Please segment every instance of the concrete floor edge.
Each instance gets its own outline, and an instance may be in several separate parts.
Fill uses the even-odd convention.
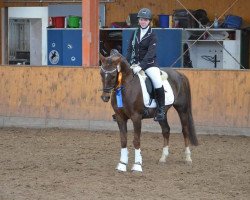
[[[118,131],[118,127],[115,121],[110,121],[86,120],[52,119],[37,118],[15,117],[8,117],[0,116],[0,127],[9,127],[32,128],[51,128],[74,129],[78,129],[95,131],[106,130],[114,131]],[[196,130],[197,134],[207,134],[230,135],[239,135],[250,136],[250,127],[243,128],[229,127],[212,127],[200,126],[196,125]],[[142,132],[161,132],[159,124],[154,122],[152,123],[142,123]],[[171,133],[181,133],[181,126],[172,126],[170,125],[171,129]],[[130,120],[128,123],[128,131],[132,131],[132,124]]]

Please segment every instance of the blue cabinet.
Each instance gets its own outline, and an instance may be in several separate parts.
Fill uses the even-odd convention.
[[[156,34],[158,42],[157,47],[157,53],[156,51],[157,56],[157,60],[159,67],[182,67],[182,61],[181,57],[182,51],[182,29],[153,29],[153,30]],[[134,31],[133,29],[126,29],[128,30],[123,30],[122,37],[123,38],[122,43],[122,53],[125,57],[127,50],[129,41],[130,41],[131,36]]]
[[[74,66],[82,66],[82,29],[48,29],[48,65]],[[157,50],[157,60],[159,67],[182,67],[182,29],[153,29],[157,36],[158,41]],[[119,43],[122,47],[122,53],[125,57],[127,50],[129,41],[134,29],[117,29],[107,30],[103,29],[100,31],[108,31],[110,32],[114,31],[118,31],[122,32],[122,42],[121,39],[116,40],[113,38],[109,41]],[[111,44],[107,46],[112,46]]]
[[[63,65],[63,42],[62,44],[63,38],[63,31],[61,30],[49,30],[47,31],[48,35],[48,50],[47,54],[48,60],[48,65]]]
[[[65,30],[63,33],[63,55],[64,53],[63,61],[63,65],[72,66],[81,66],[82,64],[82,31],[80,30]]]
[[[48,65],[53,65],[72,66],[82,66],[82,33],[81,29],[49,29],[48,32]]]

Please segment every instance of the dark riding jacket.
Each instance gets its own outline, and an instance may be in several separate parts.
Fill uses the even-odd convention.
[[[131,58],[133,49],[133,45],[132,44],[134,37],[134,35],[136,31],[134,32],[133,33],[130,40],[126,58],[131,65],[134,64],[138,64],[139,62],[140,67],[144,70],[148,69],[148,68],[153,66],[157,66],[156,59],[156,49],[157,39],[155,34],[152,30],[150,26],[147,32],[143,37],[141,41],[140,40],[140,28],[138,29],[137,30],[134,47],[135,55],[134,59]]]

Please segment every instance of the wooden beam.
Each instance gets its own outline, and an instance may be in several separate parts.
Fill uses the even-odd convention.
[[[2,63],[2,9],[3,3],[0,3],[0,66]]]
[[[99,50],[99,0],[82,0],[82,65],[85,66],[92,66],[90,67],[98,66]]]

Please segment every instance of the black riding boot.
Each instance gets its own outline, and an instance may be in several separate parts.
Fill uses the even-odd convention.
[[[155,94],[156,98],[157,108],[156,113],[154,119],[156,121],[160,121],[165,120],[165,92],[163,86],[161,88],[155,89]]]

